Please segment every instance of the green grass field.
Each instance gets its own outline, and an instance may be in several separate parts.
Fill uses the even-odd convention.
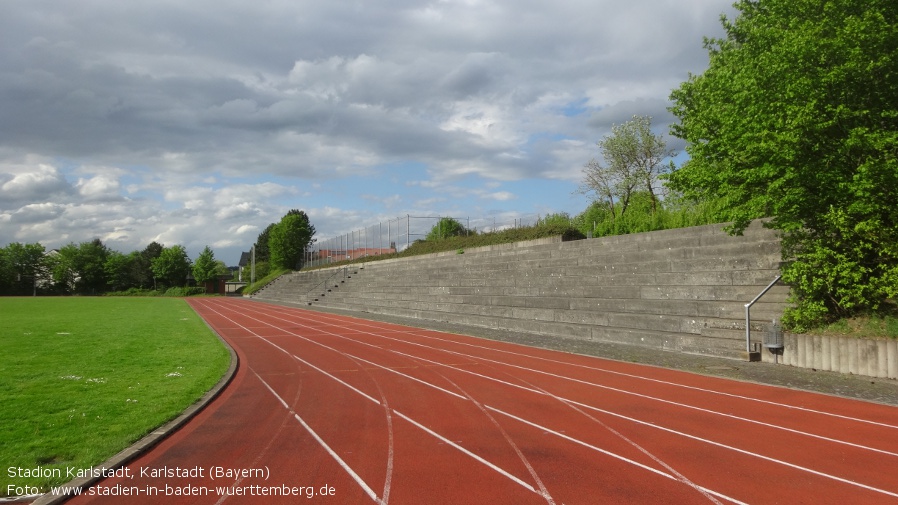
[[[59,468],[64,476],[67,468],[87,468],[103,461],[177,415],[215,385],[229,367],[230,353],[183,299],[161,298],[0,298],[0,472],[0,496],[11,495],[9,486],[36,486],[46,491],[48,486],[69,480],[12,476],[10,471]]]

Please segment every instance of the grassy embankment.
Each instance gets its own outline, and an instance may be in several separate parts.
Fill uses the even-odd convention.
[[[105,460],[164,423],[171,420],[215,385],[229,367],[229,353],[193,310],[182,299],[164,298],[0,298],[0,356],[0,447],[0,496],[9,495],[8,486],[37,486],[44,490],[69,479],[23,478],[9,476],[9,469],[61,469],[64,477],[67,468],[88,468]]]

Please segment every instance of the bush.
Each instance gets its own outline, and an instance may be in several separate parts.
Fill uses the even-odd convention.
[[[727,222],[726,208],[721,200],[711,200],[700,202],[670,196],[657,204],[653,211],[650,195],[645,192],[634,192],[626,212],[613,218],[609,208],[600,202],[595,202],[574,219],[575,225],[584,235],[592,232],[593,236],[609,236],[681,228]]]
[[[160,292],[156,290],[149,289],[135,288],[130,288],[125,291],[119,291],[109,292],[104,295],[107,296],[134,297],[151,297],[160,296]]]
[[[472,232],[464,227],[460,222],[452,218],[446,217],[440,219],[438,222],[430,231],[426,236],[425,240],[428,241],[439,240],[457,236],[467,236],[472,234]]]
[[[171,297],[184,297],[197,295],[201,295],[206,293],[206,289],[203,287],[173,287],[166,290],[162,296]]]
[[[826,234],[797,231],[784,238],[784,253],[793,259],[783,267],[783,281],[792,287],[793,305],[784,315],[784,323],[795,331],[805,331],[837,320],[862,314],[874,315],[898,296],[898,248],[895,227],[881,225],[862,227],[844,211],[832,209],[820,219],[821,227],[832,231]]]

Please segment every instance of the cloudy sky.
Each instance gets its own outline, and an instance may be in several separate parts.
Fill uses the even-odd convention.
[[[583,165],[598,154],[595,142],[635,114],[652,115],[654,128],[676,149],[684,147],[666,131],[673,118],[666,110],[671,89],[708,65],[702,36],[721,36],[720,14],[732,15],[731,0],[380,0],[360,1],[254,0],[80,0],[76,1],[0,0],[0,247],[12,242],[40,242],[49,248],[99,238],[122,253],[144,248],[150,241],[185,245],[192,258],[206,245],[232,266],[262,230],[292,208],[305,209],[322,239],[404,215],[447,215],[500,222],[554,212],[580,213],[589,201],[575,193]]]

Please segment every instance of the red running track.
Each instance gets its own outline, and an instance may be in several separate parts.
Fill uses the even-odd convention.
[[[91,491],[112,496],[78,498],[70,503],[283,503],[310,502],[419,504],[458,503],[520,504],[633,503],[898,503],[898,408],[781,388],[728,380],[237,299],[196,299],[188,302],[236,350],[241,364],[231,386],[190,423],[128,467],[129,476],[105,479]]]

